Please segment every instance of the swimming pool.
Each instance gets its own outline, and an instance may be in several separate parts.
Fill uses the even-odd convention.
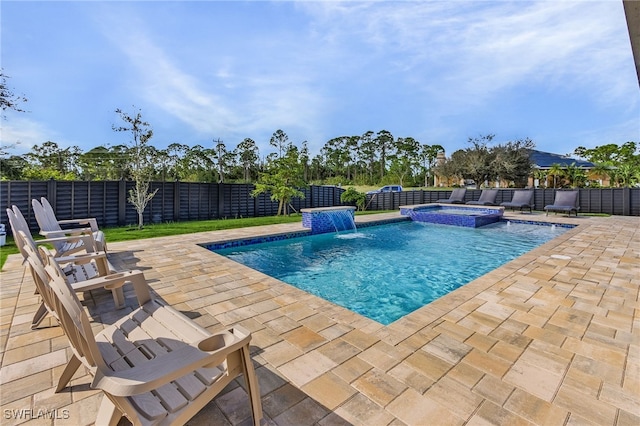
[[[471,228],[405,221],[396,223],[364,228],[355,233],[323,234],[223,249],[214,251],[229,258],[386,325],[394,321],[565,232],[563,227],[501,222],[478,228]]]

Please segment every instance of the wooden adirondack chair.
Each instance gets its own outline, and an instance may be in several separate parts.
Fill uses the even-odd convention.
[[[257,379],[249,352],[250,333],[239,326],[213,335],[176,310],[151,297],[146,283],[136,281],[134,288],[140,307],[94,336],[89,319],[73,290],[63,278],[62,272],[53,261],[43,265],[37,257],[30,256],[29,261],[43,280],[49,279],[48,291],[53,307],[70,342],[73,354],[60,379],[56,391],[63,390],[79,366],[84,365],[93,377],[91,387],[103,390],[104,396],[95,424],[116,425],[123,414],[135,425],[147,425],[184,424],[216,396],[224,387],[243,373],[255,425],[259,425],[262,411]],[[52,257],[46,249],[42,249],[44,259]]]
[[[54,237],[83,235],[85,234],[92,235],[95,242],[96,249],[100,251],[106,251],[106,243],[104,233],[98,229],[96,219],[92,218],[63,220],[58,221],[52,207],[46,198],[43,196],[39,202],[36,198],[32,200],[32,206],[37,222],[41,229],[40,234],[48,238]],[[84,249],[81,245],[72,245],[56,242],[54,245],[58,255],[71,254]],[[81,227],[63,229],[61,225],[73,225],[71,224],[85,225]]]
[[[130,279],[136,279],[138,275],[144,279],[141,271],[128,271],[118,274],[109,263],[104,252],[90,252],[71,256],[54,258],[56,262],[61,264],[65,279],[76,291],[80,292],[107,286],[112,292],[116,309],[123,307],[125,301],[121,283],[123,284]],[[15,242],[24,259],[25,264],[30,255],[39,256],[37,244],[46,244],[56,242],[69,242],[70,237],[61,237],[49,239],[33,240],[26,221],[18,207],[14,205],[11,209],[6,209]],[[42,285],[31,267],[32,276],[36,285],[36,293],[40,294],[43,299],[33,318],[31,328],[37,328],[51,310],[41,291]],[[92,249],[93,239],[89,234],[84,236],[72,237],[71,240],[82,240],[85,248]],[[98,277],[103,277],[102,281],[88,281]]]

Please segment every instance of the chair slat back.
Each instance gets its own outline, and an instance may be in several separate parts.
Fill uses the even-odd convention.
[[[95,370],[98,366],[104,368],[104,363],[99,352],[88,317],[70,284],[65,280],[63,272],[57,262],[53,259],[53,255],[48,249],[40,247],[41,255],[44,260],[44,269],[48,278],[47,285],[51,300],[52,308],[58,318],[60,324],[71,345],[72,349],[78,358],[87,368]]]
[[[25,259],[28,262],[37,291],[41,296],[48,310],[53,313],[53,296],[50,288],[48,285],[49,277],[46,272],[44,264],[41,255],[32,239],[26,237],[23,231],[19,230],[17,233],[21,239],[26,242],[21,249],[22,252],[24,249]]]
[[[53,208],[46,197],[41,197],[40,202],[47,217],[51,220],[55,221],[56,225],[60,227],[60,223],[57,218],[55,212]],[[78,223],[82,223],[84,228],[84,226],[89,226],[93,232],[99,231],[97,224],[97,220],[94,218],[85,218],[78,221]]]
[[[41,203],[36,199],[32,199],[32,207],[37,221],[42,231],[48,232],[61,231],[60,234],[53,234],[49,236],[63,236],[64,234],[62,230],[55,217],[51,217],[44,208]],[[57,251],[64,251],[64,243],[60,242],[53,243],[53,244]]]
[[[24,217],[21,212],[17,206],[13,205],[11,209],[9,208],[6,209],[7,214],[12,231],[13,236],[16,244],[24,259],[26,260],[28,256],[23,246],[27,243],[22,239],[26,236],[31,238],[31,233],[28,225]],[[20,232],[21,230],[23,234],[21,236]]]

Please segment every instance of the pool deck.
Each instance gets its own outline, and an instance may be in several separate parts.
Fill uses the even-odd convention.
[[[640,217],[573,217],[505,212],[506,218],[579,224],[574,229],[386,327],[209,251],[196,244],[223,240],[304,230],[301,224],[276,225],[116,243],[109,244],[110,257],[115,267],[143,269],[155,294],[213,332],[239,324],[252,331],[252,354],[259,380],[264,412],[263,424],[276,425],[507,425],[639,425],[640,417]],[[1,338],[0,399],[3,425],[23,423],[57,425],[92,425],[103,395],[89,388],[90,378],[81,367],[68,389],[56,395],[53,388],[70,354],[66,338],[50,318],[38,330],[30,330],[30,321],[39,301],[20,255],[11,255],[0,277]],[[198,425],[245,425],[250,423],[247,395],[235,381],[188,424]],[[136,304],[133,290],[126,287],[127,308],[114,310],[110,292],[97,290],[80,295],[98,328],[119,318]],[[392,214],[357,216],[357,222],[400,216]]]

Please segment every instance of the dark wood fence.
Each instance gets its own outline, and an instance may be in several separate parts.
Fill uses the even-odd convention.
[[[135,208],[127,200],[128,192],[135,183],[126,181],[1,181],[0,186],[0,223],[9,225],[5,208],[15,205],[19,207],[34,232],[39,229],[31,208],[31,199],[46,197],[54,208],[59,219],[95,217],[101,227],[124,226],[138,223]],[[270,200],[268,193],[254,198],[250,195],[255,186],[248,184],[226,184],[171,182],[153,182],[151,188],[158,191],[145,210],[145,223],[248,217],[271,216],[277,213],[278,203]],[[580,189],[579,201],[581,213],[602,213],[615,215],[640,216],[640,188],[605,188],[601,189]],[[431,203],[449,196],[452,191],[418,190],[395,193],[382,193],[367,197],[367,210],[395,210],[402,205]],[[340,196],[344,190],[333,186],[311,186],[304,189],[305,199],[294,198],[291,205],[297,211],[303,208],[341,206]],[[545,205],[552,204],[555,196],[555,189],[536,189],[535,194],[535,210],[542,210]],[[500,189],[496,202],[511,201],[514,189]],[[469,190],[466,194],[466,201],[478,199],[482,190]]]
[[[640,216],[640,188],[600,188],[596,189],[579,189],[579,199],[580,213],[601,213],[615,215]],[[367,197],[367,210],[394,210],[403,205],[407,205],[433,203],[440,199],[445,199],[449,197],[452,191],[419,190],[415,191],[407,191],[396,193],[382,193]],[[544,206],[552,204],[557,190],[551,189],[534,189],[534,210],[543,210]],[[511,200],[515,189],[500,189],[496,200],[497,204]],[[468,189],[465,195],[465,201],[478,200],[482,190]]]
[[[0,186],[0,223],[9,224],[5,209],[15,204],[21,210],[33,231],[40,230],[31,209],[31,199],[46,197],[52,205],[58,219],[67,219],[95,217],[100,227],[119,226],[137,224],[137,213],[132,204],[127,201],[128,192],[135,184],[128,181],[101,181],[97,182],[77,181],[1,181]],[[256,188],[250,184],[228,184],[173,182],[153,182],[150,189],[158,191],[147,206],[144,215],[145,223],[267,216],[277,215],[278,202],[270,200],[270,194],[262,194],[254,198],[250,193]],[[324,207],[340,205],[340,195],[345,190],[332,186],[311,186],[302,190],[306,197],[292,199],[290,211],[298,211],[303,208]]]

